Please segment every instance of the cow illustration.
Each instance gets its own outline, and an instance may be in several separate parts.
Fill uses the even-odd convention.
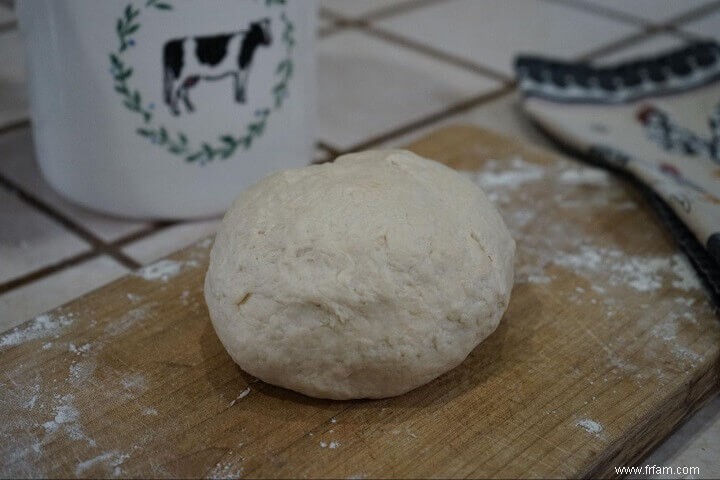
[[[189,97],[189,90],[198,84],[199,80],[215,81],[231,76],[233,80],[235,102],[245,103],[248,76],[255,52],[259,46],[269,46],[272,42],[269,18],[250,23],[248,30],[239,32],[172,39],[165,43],[163,51],[164,99],[174,116],[180,114],[179,103],[181,99],[188,112],[193,112],[195,108]]]

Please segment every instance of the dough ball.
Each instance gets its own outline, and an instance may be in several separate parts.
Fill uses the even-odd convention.
[[[399,395],[424,384],[460,364],[477,345],[495,330],[508,304],[513,282],[514,242],[496,209],[477,185],[446,166],[402,150],[364,152],[341,156],[333,163],[280,172],[265,179],[241,193],[227,213],[212,249],[204,292],[214,328],[227,351],[242,369],[264,381],[312,396],[332,399],[377,398]]]

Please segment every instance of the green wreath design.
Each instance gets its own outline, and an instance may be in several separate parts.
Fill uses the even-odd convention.
[[[171,154],[183,157],[188,162],[203,165],[215,159],[226,159],[233,155],[238,148],[249,149],[255,140],[263,134],[267,122],[273,111],[280,109],[289,94],[289,83],[293,74],[292,52],[295,44],[294,25],[282,11],[280,17],[283,24],[282,42],[285,48],[285,55],[275,67],[276,82],[272,88],[274,104],[256,110],[252,121],[247,124],[243,133],[234,135],[230,133],[220,135],[215,142],[203,142],[198,146],[193,146],[185,133],[178,131],[173,136],[166,127],[153,122],[154,103],[144,103],[141,92],[130,84],[133,74],[133,68],[124,61],[124,54],[136,44],[132,36],[141,29],[140,21],[141,13],[146,10],[165,11],[173,10],[172,4],[162,0],[147,0],[141,10],[130,3],[126,6],[121,17],[116,20],[115,30],[118,41],[118,48],[109,54],[110,64],[110,72],[114,81],[114,88],[128,110],[142,119],[142,125],[136,129],[136,133],[163,148]],[[285,6],[286,0],[263,0],[266,6]]]

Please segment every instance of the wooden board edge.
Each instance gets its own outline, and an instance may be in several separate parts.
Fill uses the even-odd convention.
[[[586,471],[580,473],[581,478],[622,478],[615,473],[614,467],[624,467],[639,466],[659,444],[664,441],[716,395],[720,392],[720,355],[717,355],[708,362],[706,369],[697,371],[697,373],[688,383],[677,386],[659,411],[651,412],[637,420],[636,424],[621,439],[617,439],[604,455],[598,456]],[[622,445],[633,445],[637,448],[623,448]]]

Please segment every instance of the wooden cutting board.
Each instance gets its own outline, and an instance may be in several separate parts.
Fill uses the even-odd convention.
[[[210,238],[0,336],[0,476],[5,477],[349,477],[564,477],[614,475],[613,467],[638,463],[650,449],[718,389],[720,325],[695,275],[644,201],[631,187],[600,171],[474,127],[450,127],[414,143],[410,149],[453,166],[483,185],[502,212],[518,244],[516,283],[509,308],[497,331],[470,354],[462,365],[429,384],[400,397],[373,401],[332,401],[312,399],[256,380],[235,366],[215,336],[202,297]]]

